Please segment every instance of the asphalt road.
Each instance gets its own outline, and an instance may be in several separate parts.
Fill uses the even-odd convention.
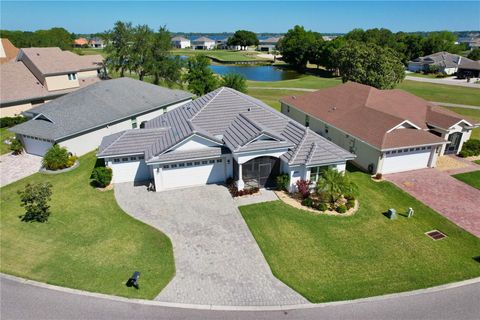
[[[424,319],[438,320],[442,319],[469,320],[479,319],[480,311],[480,283],[471,284],[455,288],[443,289],[439,291],[359,302],[320,305],[313,308],[284,311],[224,311],[200,310],[154,306],[82,295],[54,290],[12,280],[0,277],[0,316],[2,320],[13,319],[167,319],[171,320],[178,319],[269,319],[363,319],[367,320],[382,319],[399,319],[403,320]]]

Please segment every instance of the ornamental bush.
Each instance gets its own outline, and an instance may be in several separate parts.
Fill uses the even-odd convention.
[[[104,188],[108,186],[111,182],[112,178],[112,170],[111,168],[103,167],[95,167],[92,173],[92,179],[94,184],[99,187]]]
[[[347,209],[350,209],[354,207],[355,205],[355,200],[353,199],[349,199],[346,203],[346,205],[345,203]]]
[[[69,158],[69,154],[66,148],[56,144],[50,148],[44,156],[42,162],[43,167],[49,170],[58,170],[63,169],[68,167]]]
[[[11,127],[18,124],[22,123],[28,120],[28,119],[22,116],[19,116],[15,117],[4,117],[0,118],[0,128]]]
[[[462,150],[459,155],[462,157],[467,157],[480,155],[480,140],[476,139],[470,139],[463,144],[462,149]]]
[[[52,186],[50,183],[39,183],[35,184],[27,184],[23,190],[19,190],[18,193],[20,195],[21,205],[26,211],[24,215],[20,216],[20,219],[25,222],[46,222],[50,214],[48,202],[51,198],[52,192],[51,190]]]
[[[301,203],[303,206],[312,207],[313,205],[313,201],[312,199],[307,197],[308,198],[304,198]]]
[[[290,179],[289,175],[285,173],[286,174],[281,174],[277,176],[276,180],[276,184],[277,190],[281,191],[282,190],[287,192],[290,184]]]
[[[347,207],[346,206],[342,204],[342,205],[337,206],[335,210],[339,213],[345,213],[347,211]]]
[[[24,149],[23,145],[21,141],[15,138],[11,138],[13,139],[10,139],[10,149],[14,155],[18,155],[22,153],[24,150]]]
[[[302,199],[305,199],[309,197],[310,195],[310,184],[311,184],[310,180],[306,180],[300,179],[301,180],[297,180],[296,183],[297,189]]]
[[[329,208],[328,204],[323,202],[319,202],[317,205],[317,209],[320,211],[327,211]]]

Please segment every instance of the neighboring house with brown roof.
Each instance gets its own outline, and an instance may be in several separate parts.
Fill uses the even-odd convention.
[[[82,38],[75,39],[74,42],[74,47],[81,48],[81,47],[85,47],[89,45],[89,41],[85,38],[82,37]]]
[[[362,168],[373,173],[391,173],[431,167],[435,167],[438,155],[460,153],[464,142],[470,138],[471,130],[480,125],[472,120],[431,103],[401,90],[382,90],[352,82],[348,82],[337,86],[298,96],[289,96],[281,99],[281,112],[287,115],[357,156],[354,161]]]
[[[16,59],[0,66],[0,109],[2,117],[18,115],[34,106],[38,105],[98,81],[101,81],[99,76],[103,71],[103,58],[99,55],[80,56],[68,51],[63,51],[58,48],[22,48],[19,52]]]
[[[19,49],[14,46],[9,40],[5,38],[1,38],[0,41],[0,64],[3,64],[10,61],[15,59],[19,51]]]

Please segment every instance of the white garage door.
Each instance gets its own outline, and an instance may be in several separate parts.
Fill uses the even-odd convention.
[[[150,168],[146,164],[144,160],[138,160],[138,157],[125,157],[123,158],[117,158],[110,166],[112,169],[113,176],[112,180],[114,183],[133,182],[146,181],[151,180]]]
[[[30,154],[42,156],[53,146],[52,142],[41,139],[30,137],[22,136],[22,140],[24,145],[25,151]]]
[[[201,185],[225,182],[225,164],[223,159],[218,159],[214,160],[209,160],[181,163],[165,166],[163,168],[162,176],[164,189],[170,189]]]
[[[386,154],[386,158],[384,160],[382,174],[406,171],[427,168],[429,161],[431,152],[431,148],[429,147],[424,149],[418,148],[419,150],[414,149],[410,151],[412,149],[405,149],[400,151],[396,150]]]

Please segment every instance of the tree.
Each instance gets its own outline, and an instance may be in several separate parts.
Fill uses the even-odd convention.
[[[351,181],[346,173],[342,173],[334,169],[329,168],[323,172],[321,178],[317,182],[317,193],[321,194],[325,194],[329,199],[332,204],[338,201],[342,195],[356,195],[358,192],[358,187]]]
[[[477,49],[473,49],[468,55],[467,58],[469,58],[469,59],[477,61],[480,60],[480,50],[479,48],[475,48]]]
[[[146,25],[139,25],[133,29],[132,35],[132,39],[131,52],[129,60],[129,66],[130,70],[135,72],[138,76],[142,82],[144,78],[147,73],[147,69],[148,64],[152,58],[151,53],[152,53],[153,37],[154,31]]]
[[[375,87],[381,89],[390,89],[403,80],[405,76],[404,66],[396,53],[390,48],[385,48],[372,44],[367,45],[353,41],[348,44],[337,52],[336,56],[341,77],[343,82],[352,81]]]
[[[305,68],[308,62],[312,57],[312,53],[315,46],[318,45],[318,41],[322,41],[320,34],[312,31],[306,31],[303,26],[296,25],[293,29],[288,30],[287,34],[281,39],[277,45],[284,61],[293,67],[300,70]]]
[[[57,170],[65,168],[68,166],[69,159],[69,155],[67,149],[56,144],[50,148],[45,154],[42,160],[42,166],[47,169],[52,170]]]
[[[218,88],[219,82],[217,78],[209,67],[210,61],[206,56],[202,55],[197,55],[189,58],[187,64],[187,73],[185,77],[186,82],[188,82],[188,89],[192,92],[198,96],[203,95]]]
[[[146,63],[146,67],[149,74],[153,75],[154,78],[153,83],[158,85],[162,79],[169,86],[181,82],[181,70],[184,64],[180,57],[176,56],[172,57],[171,52],[172,47],[171,42],[171,36],[169,31],[164,26],[159,28],[159,31],[153,35],[152,44],[150,47],[150,56]]]
[[[456,40],[456,36],[452,32],[446,31],[442,31],[438,32],[432,32],[427,35],[423,42],[423,50],[425,55],[427,55],[438,52],[444,51],[452,53],[457,53],[461,50],[461,46],[455,44]]]
[[[227,45],[232,46],[239,46],[246,47],[260,44],[256,34],[253,32],[245,30],[239,30],[235,32],[233,36],[228,39],[227,44]]]
[[[117,21],[114,26],[113,30],[107,31],[105,37],[107,41],[107,45],[105,49],[107,55],[106,62],[106,66],[117,72],[120,72],[120,77],[124,77],[124,74],[128,67],[130,62],[131,48],[133,37],[133,28],[131,23],[126,23],[119,21]]]
[[[18,193],[20,195],[21,205],[26,211],[24,215],[20,216],[21,220],[27,222],[46,222],[50,214],[49,209],[48,201],[50,201],[52,193],[52,185],[49,183],[39,183],[35,184],[27,184],[24,190],[19,190]]]
[[[317,41],[317,42],[313,49],[312,56],[310,62],[318,65],[324,66],[328,70],[335,70],[337,67],[336,52],[344,46],[345,46],[346,42],[344,37],[338,37],[330,41]]]
[[[240,92],[246,93],[247,92],[247,88],[246,79],[243,75],[236,73],[227,73],[229,74],[225,74],[222,78],[221,84],[222,86],[231,88],[236,90]]]

